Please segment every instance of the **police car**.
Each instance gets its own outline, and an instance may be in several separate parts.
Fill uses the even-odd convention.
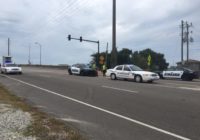
[[[133,65],[120,65],[116,66],[116,67],[112,69],[108,69],[106,73],[106,76],[109,76],[112,80],[119,79],[128,79],[133,80],[137,82],[154,82],[152,81],[157,80],[159,79],[159,75],[155,73],[147,71],[142,70],[142,69],[137,66]]]
[[[171,68],[166,70],[160,73],[160,77],[163,79],[179,79],[187,81],[192,81],[195,77],[196,76],[194,71],[191,70],[187,68],[181,67],[173,67]]]
[[[15,64],[7,63],[9,64],[5,64],[1,66],[1,73],[8,74],[15,74],[13,73],[18,74],[22,74],[22,68]]]
[[[98,73],[96,69],[93,69],[88,66],[90,65],[84,64],[76,64],[72,65],[72,66],[68,68],[68,72],[71,76],[73,73],[73,75],[88,76],[98,76]]]

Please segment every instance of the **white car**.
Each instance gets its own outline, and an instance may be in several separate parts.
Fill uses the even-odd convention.
[[[128,79],[133,80],[137,82],[153,82],[155,80],[159,80],[159,75],[155,73],[147,71],[142,70],[142,69],[137,66],[133,65],[120,65],[116,66],[116,67],[112,69],[108,69],[106,73],[106,76],[109,76],[112,80],[119,79]]]
[[[5,64],[1,66],[1,73],[9,74],[14,73],[18,74],[22,74],[22,68],[15,64]]]

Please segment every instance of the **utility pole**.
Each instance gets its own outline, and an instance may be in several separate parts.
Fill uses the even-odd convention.
[[[41,50],[42,52],[42,45],[40,43],[36,42],[34,43],[38,45],[39,45],[40,49],[40,67],[42,64],[42,59],[41,61],[42,54]]]
[[[106,60],[105,64],[106,62],[106,67],[108,67],[107,64],[108,64],[107,59],[108,61],[108,43],[107,41],[106,52]]]
[[[183,52],[184,48],[183,50],[184,44],[185,42],[187,46],[186,45],[187,49],[186,51],[187,55],[186,53],[187,57],[187,62],[189,59],[189,42],[193,42],[193,38],[189,37],[189,28],[192,27],[192,23],[189,25],[187,21],[185,23],[182,19],[181,24],[181,59],[182,65],[184,61],[183,58]],[[186,27],[186,32],[185,30]]]
[[[187,41],[186,39],[187,43],[187,62],[189,59],[189,26],[186,20],[186,37]]]
[[[181,62],[183,65],[183,35],[184,25],[184,21],[182,19],[181,24]]]
[[[186,32],[187,46],[187,62],[189,59],[189,42],[191,42],[194,41],[192,40],[194,39],[189,37],[189,28],[192,27],[192,23],[189,25],[186,21]],[[191,40],[189,39],[193,39]]]
[[[117,56],[116,41],[116,0],[113,0],[113,18],[112,23],[113,21],[112,25],[113,23],[112,28],[112,44],[111,59],[111,67],[113,67],[117,65]]]
[[[10,38],[8,38],[8,56],[10,56]]]
[[[29,43],[29,49],[28,62],[29,66],[31,63],[31,58],[30,54],[31,50],[31,45]]]

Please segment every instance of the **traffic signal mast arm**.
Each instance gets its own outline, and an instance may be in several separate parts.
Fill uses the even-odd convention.
[[[99,41],[87,40],[82,38],[82,36],[79,37],[81,38],[74,38],[70,36],[72,35],[68,35],[68,39],[70,42],[71,39],[75,40],[79,40],[80,42],[85,41],[86,42],[97,43],[98,45],[98,49],[97,53],[96,64],[98,68],[99,66],[99,50],[100,42]]]
[[[74,40],[79,40],[81,43],[83,41],[95,43],[99,43],[99,41],[88,40],[86,39],[82,39],[82,36],[79,37],[81,38],[75,38],[70,36],[72,35],[68,35],[68,39],[69,41],[73,39]]]

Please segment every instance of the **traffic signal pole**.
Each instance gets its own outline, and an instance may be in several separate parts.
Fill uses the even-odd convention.
[[[72,35],[68,35],[68,39],[69,41],[73,39],[73,40],[77,40],[81,42],[83,41],[93,43],[97,43],[98,47],[97,54],[96,63],[96,65],[99,69],[99,56],[100,46],[100,42],[99,41],[95,41],[86,39],[83,39],[81,35],[80,38],[75,38],[70,36]]]

